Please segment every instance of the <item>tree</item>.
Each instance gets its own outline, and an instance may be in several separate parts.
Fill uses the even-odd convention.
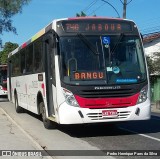
[[[150,76],[152,74],[154,74],[154,72],[155,72],[153,59],[149,56],[147,56],[146,60],[147,58],[147,63]]]
[[[0,0],[0,33],[1,35],[4,31],[9,32],[11,32],[16,33],[16,29],[13,25],[12,27],[12,21],[11,19],[15,14],[23,12],[22,11],[22,7],[27,4],[32,0]]]
[[[6,42],[4,46],[4,48],[1,52],[0,50],[0,64],[6,64],[7,62],[8,54],[18,47],[18,44],[16,43]]]
[[[160,64],[159,66],[160,62],[160,52],[154,52],[153,55],[147,58],[149,60],[147,60],[150,72],[150,74],[160,75]]]
[[[160,60],[160,52],[156,52],[151,55],[153,56],[147,56],[147,61],[148,67],[150,78],[150,82],[152,85],[157,78],[155,77],[158,75],[160,75],[160,64],[159,66]]]
[[[87,16],[82,10],[80,14],[78,13],[77,12],[76,17],[83,17]]]

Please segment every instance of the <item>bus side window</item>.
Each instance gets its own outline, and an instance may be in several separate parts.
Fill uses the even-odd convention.
[[[33,44],[31,44],[26,50],[26,70],[27,74],[28,72],[32,72],[33,70]]]
[[[39,40],[35,42],[34,45],[34,68],[35,72],[42,72],[43,68],[42,57],[42,42]]]
[[[20,55],[21,55],[21,72],[23,75],[26,71],[25,64],[25,50],[23,50]]]
[[[12,56],[10,61],[12,66],[11,69],[12,67],[11,74],[13,77],[15,73],[15,58],[14,57],[16,56]]]

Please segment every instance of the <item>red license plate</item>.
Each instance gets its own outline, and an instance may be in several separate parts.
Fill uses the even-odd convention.
[[[110,116],[108,117],[113,116],[117,116],[118,115],[117,110],[102,110],[102,116]]]

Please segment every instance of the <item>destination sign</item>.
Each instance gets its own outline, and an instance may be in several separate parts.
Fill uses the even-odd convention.
[[[62,21],[62,25],[65,32],[130,32],[132,31],[132,27],[131,23],[126,21],[126,22],[118,20],[120,21],[117,21],[101,20],[75,20],[71,21]]]
[[[74,72],[73,76],[73,80],[95,80],[99,79],[97,80],[105,79],[105,72],[103,71],[94,71],[96,72],[92,71],[91,72],[89,71],[85,72],[87,71],[77,71],[79,72]]]

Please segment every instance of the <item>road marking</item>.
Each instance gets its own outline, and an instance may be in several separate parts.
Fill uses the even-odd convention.
[[[148,135],[143,134],[139,134],[138,132],[130,130],[125,128],[119,127],[119,129],[126,131],[131,132],[135,134],[137,134],[141,136],[155,140],[160,142],[160,139],[158,138],[153,137]]]
[[[19,131],[22,131],[25,136],[30,139],[32,143],[34,143],[36,147],[40,150],[44,151],[44,150],[36,140],[34,140],[34,138],[30,135],[19,125],[15,122],[13,118],[8,115],[6,111],[1,108],[0,107],[0,111],[2,111],[13,124],[21,130]],[[51,159],[55,159],[55,158],[53,155],[52,157],[47,155],[49,155],[46,151],[46,156],[43,158]]]

